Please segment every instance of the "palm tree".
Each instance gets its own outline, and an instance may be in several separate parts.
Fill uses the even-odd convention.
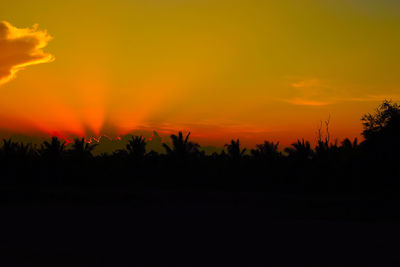
[[[333,156],[335,153],[339,151],[339,148],[337,144],[337,140],[336,139],[334,143],[330,143],[326,140],[323,141],[319,140],[316,147],[315,148],[315,153],[318,158],[324,158]]]
[[[1,153],[5,158],[11,156],[11,155],[15,155],[17,150],[17,146],[18,144],[14,142],[10,139],[3,139],[3,145],[1,149]]]
[[[296,143],[291,144],[292,147],[287,148],[286,147],[285,152],[288,153],[290,158],[293,158],[299,160],[306,160],[311,159],[314,154],[314,151],[313,151],[309,142],[302,139],[302,141],[298,140],[297,141]]]
[[[3,155],[5,158],[10,157],[17,157],[21,158],[35,155],[35,151],[31,144],[26,144],[22,143],[14,142],[10,139],[3,139],[3,146],[1,150]]]
[[[141,136],[132,136],[132,139],[128,141],[128,145],[127,143],[126,148],[127,150],[129,155],[136,159],[143,159],[146,153],[146,143],[145,138],[144,138]]]
[[[347,138],[343,140],[341,144],[341,150],[348,151],[353,151],[357,149],[359,145],[358,144],[358,140],[356,137],[353,142],[349,139]]]
[[[234,160],[238,160],[242,158],[246,151],[246,148],[242,149],[241,150],[239,138],[235,141],[236,140],[231,140],[230,144],[225,144],[226,149],[227,147],[228,157]]]
[[[2,182],[20,182],[27,183],[31,182],[31,175],[32,167],[35,161],[37,155],[36,151],[31,144],[26,144],[22,143],[14,142],[10,139],[3,139],[3,145],[0,150],[0,167],[1,171],[0,175],[2,178]]]
[[[182,132],[179,132],[178,135],[172,135],[170,136],[172,141],[172,148],[167,144],[164,143],[162,144],[166,151],[168,155],[178,158],[182,159],[187,157],[193,155],[197,154],[200,146],[196,143],[194,143],[189,141],[190,131],[184,139]]]
[[[275,160],[279,158],[281,154],[278,150],[279,142],[275,143],[273,142],[265,141],[264,144],[260,144],[256,145],[256,149],[251,149],[251,154],[257,159],[271,160]]]
[[[46,158],[50,158],[53,159],[62,157],[65,151],[65,146],[66,142],[61,140],[56,137],[52,137],[51,142],[45,141],[42,143],[40,151],[40,155]]]
[[[338,149],[340,153],[340,159],[343,161],[347,161],[347,164],[354,161],[356,155],[357,156],[358,156],[360,151],[360,147],[358,143],[358,139],[356,138],[352,141],[349,139],[347,138],[342,141],[341,145]]]
[[[85,142],[85,140],[84,138],[80,139],[76,138],[78,139],[75,139],[72,145],[72,147],[69,151],[71,155],[77,158],[82,159],[88,159],[93,157],[92,152],[97,145],[98,144],[92,144]]]

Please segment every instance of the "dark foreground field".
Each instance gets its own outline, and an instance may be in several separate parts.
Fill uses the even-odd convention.
[[[15,193],[16,202],[0,205],[1,225],[0,249],[2,266],[205,266],[399,266],[399,247],[400,230],[398,220],[384,215],[384,203],[379,203],[379,216],[367,200],[324,197],[305,198],[292,195],[269,195],[258,192],[204,192],[182,191],[176,192],[152,189],[134,193],[126,189],[89,189],[63,189],[64,193],[50,189],[42,190],[40,194],[36,191],[27,189],[18,192],[2,189],[10,201]],[[397,213],[391,210],[386,212],[391,215]],[[50,201],[51,195],[59,196]],[[21,194],[25,195],[25,200],[21,201]]]
[[[267,266],[400,266],[400,105],[385,101],[373,115],[368,114],[363,117],[363,141],[345,139],[342,143],[331,142],[327,124],[327,137],[320,136],[314,149],[308,141],[299,140],[283,151],[278,150],[279,144],[267,141],[247,153],[238,140],[232,140],[221,153],[206,154],[198,144],[189,141],[189,134],[171,135],[171,144],[160,142],[166,153],[146,150],[146,140],[141,136],[132,137],[124,148],[109,154],[92,155],[95,145],[78,138],[70,146],[55,137],[38,147],[4,139],[0,154],[0,266]]]

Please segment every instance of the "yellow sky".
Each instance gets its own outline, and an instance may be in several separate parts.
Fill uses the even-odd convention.
[[[289,143],[297,138],[315,139],[320,121],[331,117],[331,131],[336,138],[353,137],[361,132],[360,118],[363,113],[369,112],[385,98],[400,100],[399,80],[400,60],[400,2],[393,0],[303,0],[270,1],[266,0],[108,0],[36,1],[26,0],[12,1],[0,0],[0,20],[7,21],[10,28],[21,29],[20,45],[9,36],[0,43],[0,80],[11,69],[16,76],[12,79],[4,79],[0,88],[0,126],[2,130],[27,133],[33,132],[75,134],[81,135],[122,134],[137,129],[168,131],[187,129],[203,143],[219,144],[237,136],[250,145],[268,139]],[[34,43],[40,39],[46,43]]]

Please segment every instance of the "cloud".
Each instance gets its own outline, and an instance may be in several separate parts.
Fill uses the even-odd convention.
[[[353,96],[349,91],[339,87],[331,85],[329,82],[321,80],[317,78],[313,78],[309,79],[305,79],[295,82],[290,83],[290,87],[292,87],[292,97],[284,99],[281,99],[281,101],[295,105],[304,106],[324,106],[338,103],[349,102],[380,102],[386,99],[390,99],[394,101],[400,101],[400,94],[390,94],[392,93],[375,95],[369,94],[365,94],[357,96]]]
[[[386,99],[389,100],[396,101],[394,102],[400,101],[400,95],[398,94],[391,94],[389,93],[385,95],[382,94],[378,95],[368,95],[361,97],[353,97],[344,99],[344,101],[361,102],[381,102]]]
[[[299,81],[299,82],[292,83],[291,86],[295,88],[304,88],[317,87],[321,87],[322,85],[321,81],[319,79],[315,78],[312,79]]]
[[[293,98],[295,99],[288,99],[284,100],[285,102],[290,103],[295,105],[306,106],[323,106],[331,104],[331,102],[325,101],[310,100],[298,98]]]
[[[332,95],[334,94],[335,89],[329,86],[324,82],[317,78],[313,78],[309,79],[305,79],[295,82],[290,83],[290,87],[293,89],[292,93],[292,97],[286,99],[282,99],[282,101],[292,104],[296,105],[305,106],[323,106],[328,105],[333,103],[332,99]]]
[[[31,28],[16,28],[8,22],[2,21],[0,24],[0,85],[1,85],[13,79],[18,71],[28,66],[38,64],[51,62],[55,59],[53,55],[46,53],[42,50],[52,38],[45,30],[38,30],[38,25],[35,25]]]

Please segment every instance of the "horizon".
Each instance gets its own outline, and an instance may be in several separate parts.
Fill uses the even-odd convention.
[[[146,144],[146,152],[150,152],[153,151],[158,153],[165,154],[166,152],[163,144],[172,145],[171,139],[171,135],[176,135],[182,132],[185,137],[188,133],[190,137],[189,140],[199,145],[199,150],[205,152],[208,156],[215,152],[220,153],[226,150],[226,146],[230,144],[230,142],[239,140],[242,147],[246,149],[246,154],[250,154],[252,149],[257,149],[258,146],[264,144],[264,142],[271,142],[276,144],[279,151],[285,153],[285,149],[293,146],[296,142],[301,141],[309,142],[309,143],[314,150],[319,145],[319,141],[327,140],[327,144],[331,146],[340,144],[347,139],[352,142],[356,140],[360,142],[364,141],[364,137],[352,139],[351,138],[337,139],[331,139],[331,133],[321,128],[320,131],[320,140],[317,136],[314,140],[309,140],[302,138],[298,138],[293,142],[289,144],[282,143],[278,140],[265,140],[255,144],[243,142],[240,138],[227,139],[221,143],[220,142],[212,144],[206,143],[202,143],[202,140],[195,136],[189,131],[182,131],[170,133],[153,131],[152,133],[140,131],[134,131],[126,134],[113,137],[105,135],[85,137],[77,136],[71,136],[67,137],[57,134],[51,136],[39,135],[10,134],[3,136],[3,142],[6,140],[19,143],[32,145],[32,148],[39,149],[45,141],[49,141],[53,138],[56,138],[63,142],[65,147],[71,148],[71,146],[75,141],[83,138],[86,143],[96,145],[93,151],[93,155],[101,155],[102,153],[111,154],[120,150],[125,150],[126,146],[133,137],[143,137]]]

